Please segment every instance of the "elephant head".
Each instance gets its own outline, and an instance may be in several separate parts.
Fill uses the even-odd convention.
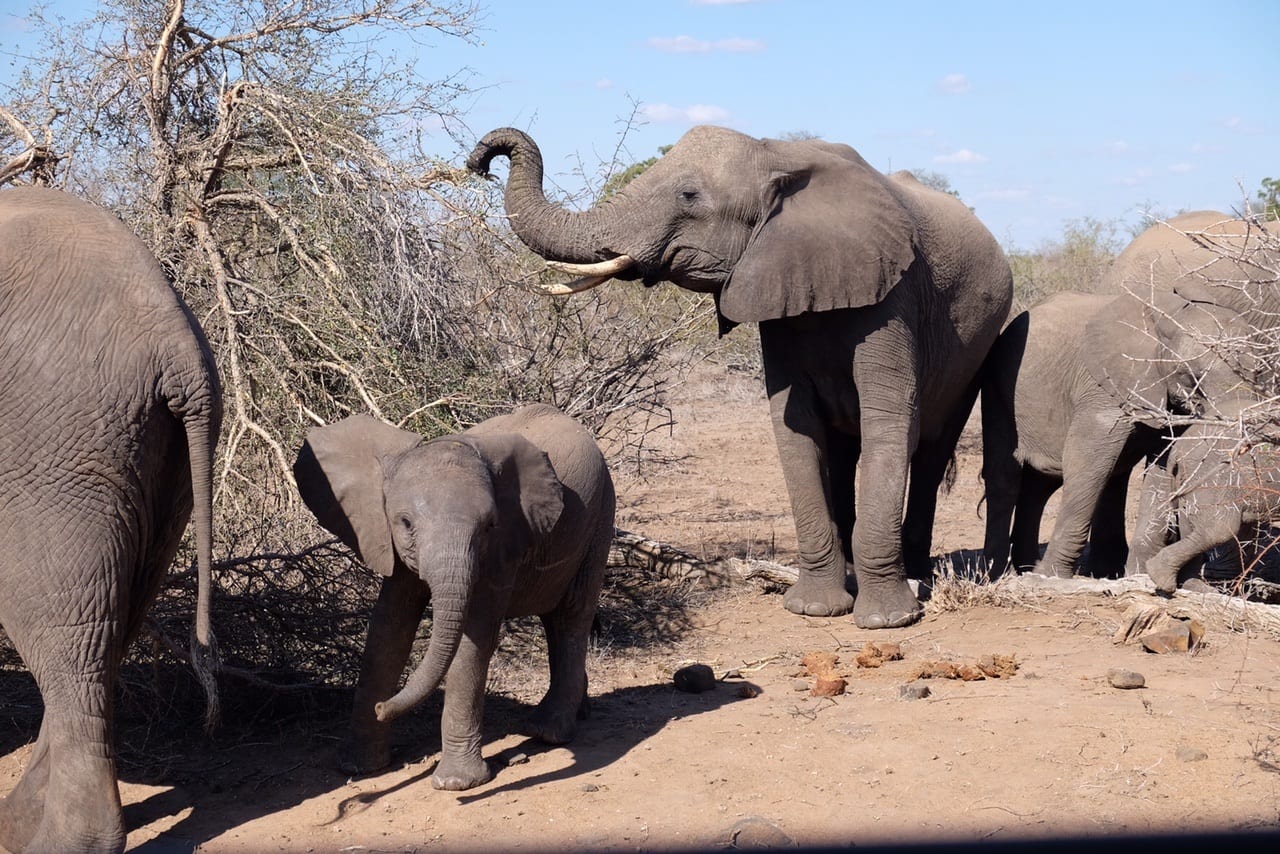
[[[847,146],[815,141],[759,140],[725,128],[702,126],[691,129],[667,154],[616,195],[586,212],[573,212],[548,201],[543,192],[542,158],[535,142],[522,132],[508,127],[487,133],[467,160],[468,169],[484,175],[494,157],[505,155],[512,161],[504,200],[515,234],[552,267],[584,277],[553,292],[568,293],[590,288],[612,277],[653,284],[665,280],[695,291],[715,293],[722,319],[730,324],[787,317],[809,312],[877,304],[900,281],[917,256],[913,219],[894,185]]]
[[[1090,373],[1123,403],[1140,423],[1162,427],[1170,411],[1199,412],[1217,398],[1240,394],[1270,366],[1259,361],[1251,347],[1238,344],[1280,324],[1280,288],[1276,285],[1280,264],[1280,244],[1259,225],[1211,210],[1182,215],[1155,225],[1136,238],[1117,259],[1104,284],[1121,295],[1089,323],[1083,350]]]
[[[428,652],[399,694],[376,705],[378,720],[391,721],[431,695],[444,676],[460,644],[468,608],[479,585],[501,588],[513,583],[518,566],[556,524],[564,507],[562,486],[545,453],[524,438],[515,434],[463,433],[429,440],[362,414],[310,431],[293,469],[301,495],[320,523],[344,542],[375,572],[388,577],[399,563],[418,574],[431,590],[433,619]]]

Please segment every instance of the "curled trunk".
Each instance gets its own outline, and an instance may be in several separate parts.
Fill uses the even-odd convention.
[[[452,575],[465,580],[455,584],[432,586],[432,622],[431,635],[426,654],[400,691],[392,697],[375,705],[375,715],[379,721],[388,722],[408,712],[432,694],[444,678],[460,645],[471,586],[472,573],[459,571]]]
[[[610,235],[615,234],[616,207],[606,202],[586,212],[575,212],[548,201],[543,190],[544,170],[542,156],[535,142],[526,134],[514,128],[502,128],[490,132],[479,142],[467,160],[467,169],[481,175],[487,175],[490,163],[497,155],[510,158],[510,169],[505,192],[505,208],[515,233],[531,250],[545,259],[580,264],[589,264],[612,259],[624,253],[610,247]]]

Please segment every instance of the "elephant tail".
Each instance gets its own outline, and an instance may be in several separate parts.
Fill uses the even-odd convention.
[[[206,696],[205,731],[210,731],[216,726],[221,711],[215,674],[219,667],[219,658],[210,620],[212,589],[212,562],[213,540],[212,507],[213,457],[217,435],[212,433],[212,419],[204,413],[187,415],[184,421],[188,445],[197,551],[197,595],[195,620],[190,651],[192,666]]]

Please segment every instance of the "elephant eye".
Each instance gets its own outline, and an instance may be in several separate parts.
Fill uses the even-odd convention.
[[[681,191],[680,195],[682,200],[687,203],[691,203],[697,200],[698,196],[698,191],[691,189],[688,189]]]
[[[407,516],[401,515],[397,521],[401,528],[406,531],[413,531],[413,521]]]

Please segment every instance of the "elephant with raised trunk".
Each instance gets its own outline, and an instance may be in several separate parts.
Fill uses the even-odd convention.
[[[589,430],[551,406],[538,404],[487,420],[461,433],[427,440],[365,415],[310,430],[294,469],[301,495],[320,523],[344,542],[384,580],[371,617],[348,737],[338,761],[347,773],[370,773],[388,765],[390,722],[419,704],[447,678],[442,725],[442,756],[431,778],[436,789],[464,790],[487,782],[492,775],[481,754],[483,702],[489,664],[504,618],[539,615],[545,628],[551,674],[549,689],[531,716],[527,732],[553,745],[569,741],[587,710],[586,653],[614,530],[615,494],[607,466]],[[428,600],[433,608],[428,650],[401,690],[396,691]]]
[[[199,582],[195,631],[197,661],[208,659],[212,537],[211,468],[221,419],[221,392],[213,357],[199,325],[142,242],[110,213],[56,190],[25,188],[0,191],[0,623],[33,675],[44,700],[44,717],[26,769],[15,787],[0,802],[0,846],[10,851],[121,851],[126,839],[113,750],[113,698],[119,665],[160,587],[194,508]]]
[[[931,575],[930,545],[937,492],[977,392],[976,374],[1007,316],[1012,297],[1011,269],[995,240],[961,201],[924,186],[907,173],[882,176],[848,146],[815,140],[787,141],[755,139],[725,128],[692,128],[666,155],[612,198],[587,212],[571,212],[544,197],[541,153],[527,134],[508,128],[487,133],[467,160],[468,169],[484,175],[495,156],[511,158],[504,203],[517,236],[553,267],[583,276],[559,292],[575,292],[613,277],[653,285],[663,280],[716,296],[722,331],[742,322],[759,322],[767,393],[798,536],[800,577],[783,598],[789,611],[813,615],[852,614],[864,628],[899,627],[917,620],[922,611],[906,579]],[[848,589],[850,562],[856,578],[856,601]]]

